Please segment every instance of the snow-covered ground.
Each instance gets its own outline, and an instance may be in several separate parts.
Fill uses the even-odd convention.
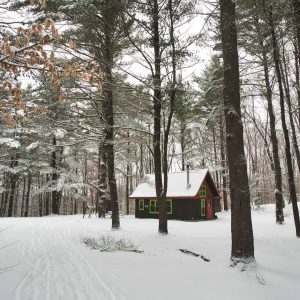
[[[250,299],[263,300],[273,299],[300,299],[300,239],[296,239],[291,210],[288,206],[285,225],[281,226],[274,223],[274,207],[266,206],[263,211],[253,211],[253,218],[257,267],[242,272],[239,267],[229,267],[230,245],[230,213],[218,213],[219,220],[196,222],[169,221],[169,233],[166,237],[157,233],[157,220],[146,220],[136,219],[132,216],[121,218],[121,230],[111,232],[111,219],[82,218],[82,216],[52,216],[40,218],[0,218],[0,266],[2,270],[0,276],[0,300],[18,299],[22,300],[97,299],[139,299],[143,300],[150,299],[211,299]],[[144,254],[121,252],[106,253],[88,249],[81,241],[82,236],[98,236],[109,235],[118,238],[127,238],[139,245],[139,250],[145,250]],[[178,248],[185,248],[209,257],[212,261],[206,262],[199,258],[181,253]]]

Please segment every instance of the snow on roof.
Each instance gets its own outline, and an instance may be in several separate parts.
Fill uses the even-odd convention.
[[[189,179],[190,186],[188,189],[187,184],[187,172],[176,172],[168,174],[168,184],[167,197],[194,197],[196,196],[205,177],[208,172],[208,169],[203,169],[196,171],[190,171]],[[155,181],[154,173],[150,175],[145,175],[144,182],[140,183],[130,197],[131,198],[156,198]]]

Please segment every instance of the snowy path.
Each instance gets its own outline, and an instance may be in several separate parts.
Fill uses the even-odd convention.
[[[281,300],[285,299],[298,300],[300,293],[299,279],[300,275],[300,241],[295,236],[293,221],[290,206],[286,211],[286,221],[283,227],[274,223],[274,206],[270,206],[263,210],[253,212],[253,219],[257,268],[242,272],[237,268],[229,268],[230,244],[230,213],[220,213],[218,220],[203,222],[191,222],[169,221],[169,235],[163,237],[157,233],[157,220],[150,219],[146,220],[125,217],[121,219],[121,230],[111,232],[111,219],[83,218],[81,216],[51,216],[40,218],[0,218],[0,300],[157,300],[177,300],[188,299],[215,300],[219,299],[232,300]],[[146,253],[141,254],[124,252],[102,253],[96,250],[91,250],[81,243],[81,237],[86,236],[96,237],[100,235],[130,239]],[[179,248],[185,248],[212,258],[209,263],[178,251]],[[266,284],[258,281],[262,277]]]
[[[91,264],[76,248],[72,243],[68,234],[53,222],[49,225],[51,218],[42,218],[37,227],[33,221],[28,221],[27,228],[30,228],[27,236],[22,247],[21,259],[22,269],[27,269],[25,275],[19,283],[15,291],[15,300],[27,300],[78,299],[107,299],[112,300],[119,299],[108,286]]]

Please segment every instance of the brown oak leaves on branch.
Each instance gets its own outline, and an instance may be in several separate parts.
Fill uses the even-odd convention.
[[[29,0],[30,4],[33,5],[34,5],[38,2],[40,6],[41,9],[44,9],[46,6],[46,0]]]
[[[50,73],[53,90],[58,90],[59,84],[59,76],[57,68],[54,66],[55,56],[53,50],[49,56],[44,46],[55,40],[60,43],[60,37],[57,29],[54,24],[50,19],[46,19],[43,24],[34,24],[27,28],[19,27],[16,31],[15,35],[10,34],[5,36],[0,44],[0,70],[3,71],[4,79],[1,87],[11,95],[13,99],[14,106],[18,108],[26,111],[26,106],[21,99],[22,94],[17,80],[18,75],[20,75],[22,71],[27,72],[30,70],[38,70],[42,73],[46,72]],[[5,114],[1,108],[1,116],[5,118]],[[6,120],[11,119],[7,115]]]
[[[11,120],[13,120],[12,113],[13,110],[6,109],[11,105],[13,108],[17,108],[25,112],[29,109],[22,101],[22,95],[20,85],[18,82],[18,76],[23,75],[29,71],[37,71],[42,74],[47,73],[51,78],[51,85],[54,92],[59,92],[62,81],[69,77],[76,77],[86,81],[93,85],[96,85],[100,93],[102,93],[102,84],[104,75],[101,69],[97,68],[86,68],[76,63],[71,64],[68,59],[64,60],[63,66],[56,64],[56,59],[55,44],[61,44],[62,42],[60,35],[52,19],[46,18],[43,24],[33,24],[27,28],[23,27],[18,28],[14,34],[11,33],[5,36],[0,44],[0,71],[4,74],[2,83],[0,87],[11,95],[9,104],[5,101],[1,101],[0,106],[0,117],[4,118],[9,124],[15,126]],[[34,5],[39,3],[41,9],[45,8],[45,1],[41,0],[38,1],[30,0],[30,4]],[[64,46],[69,47],[69,49],[75,49],[75,41],[69,40]],[[65,101],[65,95],[61,93],[58,97],[59,101]]]

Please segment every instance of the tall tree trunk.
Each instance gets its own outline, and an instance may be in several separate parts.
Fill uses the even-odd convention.
[[[111,107],[107,111],[111,111],[110,116],[111,117],[108,117],[110,125],[106,125],[105,144],[106,142],[105,148],[107,155],[107,168],[108,182],[112,212],[112,227],[113,229],[117,229],[120,227],[119,214],[118,197],[116,180],[115,173],[115,162],[114,155],[113,136],[114,135],[113,131],[113,119]]]
[[[3,210],[4,210],[5,196],[6,192],[3,192],[0,196],[1,197],[0,210],[0,217],[4,217]],[[3,176],[5,176],[4,174]]]
[[[181,157],[181,171],[185,171],[185,146],[186,148],[185,141],[185,135],[186,125],[185,123],[181,118],[180,123],[180,139]]]
[[[158,203],[159,217],[159,232],[164,233],[168,233],[167,224],[167,206],[164,191],[162,179],[162,166],[161,143],[161,102],[162,98],[161,89],[161,61],[160,44],[159,21],[159,15],[158,2],[157,0],[153,0],[153,20],[152,24],[153,28],[153,43],[155,59],[155,63],[153,79],[154,91],[153,99],[154,109],[154,130],[153,141],[154,163],[155,184]]]
[[[1,217],[5,217],[6,216],[7,204],[9,193],[9,182],[10,174],[6,173],[4,173],[4,182],[5,191],[2,195],[1,209],[0,214]]]
[[[39,211],[39,217],[42,217],[43,215],[43,193],[42,195],[38,195],[40,196],[36,199],[38,199]]]
[[[282,63],[280,63],[281,70],[282,74],[282,80],[286,97],[286,100],[288,108],[288,112],[290,121],[290,125],[292,133],[292,142],[296,157],[296,160],[299,172],[300,172],[300,153],[297,139],[297,135],[294,120],[293,113],[291,96],[290,91],[287,67],[284,50],[284,45],[282,45],[283,50],[282,57]]]
[[[30,194],[32,178],[31,174],[29,174],[27,184],[27,189],[25,199],[24,216],[24,217],[28,217],[29,209]]]
[[[216,133],[214,120],[213,119],[212,130],[213,143],[214,159],[214,164],[217,165],[218,160],[216,144]],[[219,180],[218,171],[216,171],[215,174],[215,179],[217,184],[217,188],[220,189],[220,184]]]
[[[244,151],[243,128],[241,117],[239,77],[239,66],[237,44],[237,34],[235,20],[235,3],[231,0],[220,0],[222,45],[223,50],[224,72],[224,84],[223,93],[226,128],[226,141],[230,183],[231,199],[231,224],[232,242],[231,259],[235,262],[242,261],[246,261],[254,259],[254,245],[251,215],[250,200],[250,195],[246,161]]]
[[[24,176],[23,180],[23,184],[22,199],[22,203],[20,216],[23,217],[24,215],[25,200],[26,188],[26,176]]]
[[[54,148],[51,154],[51,166],[53,170],[52,177],[52,184],[57,184],[57,183],[59,176],[57,172],[57,159],[56,148],[57,143],[55,135],[54,135],[52,140],[52,144]],[[59,208],[60,196],[60,192],[56,190],[54,190],[51,192],[52,198],[52,213],[55,214],[59,214]]]
[[[13,215],[13,207],[15,199],[15,194],[16,190],[17,180],[18,176],[14,174],[11,176],[10,191],[8,201],[8,210],[7,215],[8,217],[12,217]]]
[[[13,215],[13,210],[15,198],[16,189],[17,185],[18,175],[16,174],[11,174],[9,187],[10,191],[8,201],[8,210],[7,215],[8,217],[12,217]],[[19,154],[15,154],[17,155],[11,157],[11,168],[14,168],[18,166]]]
[[[144,176],[144,155],[143,144],[140,144],[140,173],[139,175],[141,180]]]
[[[98,213],[100,218],[101,216],[105,217],[105,212],[106,214],[109,209],[108,201],[109,203],[109,201],[107,193],[107,156],[105,151],[104,150],[104,145],[100,143],[99,148],[99,164],[100,162],[99,171],[99,193],[100,209]]]
[[[270,85],[269,71],[266,47],[264,43],[259,21],[258,17],[255,17],[255,23],[259,42],[261,50],[263,67],[264,71],[264,75],[266,90],[266,96],[268,107],[268,111],[270,128],[270,132],[272,147],[272,151],[274,167],[275,185],[275,190],[276,212],[276,223],[282,224],[284,220],[283,208],[284,206],[283,194],[282,183],[282,174],[280,160],[279,156],[278,141],[276,131],[276,121],[273,106],[273,100],[271,84]],[[256,14],[258,15],[259,11],[255,2]]]
[[[153,161],[154,155],[154,153],[151,148],[151,144],[153,144],[153,137],[152,140],[150,135],[148,136],[147,151],[148,156],[147,163],[147,169],[146,173],[150,174],[154,172],[154,166],[153,168],[154,159]],[[151,132],[151,127],[149,123],[148,127],[148,131]]]
[[[275,65],[275,70],[277,78],[280,98],[281,118],[282,126],[284,135],[285,143],[285,151],[287,164],[288,178],[290,197],[292,204],[293,208],[294,220],[296,232],[296,236],[300,238],[300,229],[299,212],[297,204],[297,198],[294,177],[293,171],[292,160],[289,135],[285,115],[285,111],[284,94],[282,81],[282,77],[280,69],[280,59],[278,45],[275,30],[273,17],[272,4],[267,9],[265,5],[265,1],[263,1],[264,5],[264,9],[268,18],[268,20],[271,32],[272,43],[273,53],[273,58]]]
[[[224,210],[227,211],[228,211],[227,189],[226,167],[225,144],[224,135],[223,120],[223,116],[222,116],[220,124],[220,151],[222,171],[222,184],[223,198]]]
[[[100,187],[101,168],[101,153],[102,148],[101,143],[99,143],[98,148],[98,183],[97,196],[96,211],[98,215],[99,218],[103,216],[103,215],[105,216],[104,210],[104,206],[101,200],[101,197],[102,193]]]
[[[299,52],[299,51],[296,44],[294,44],[294,49],[295,49],[294,53],[295,59],[295,77],[296,81],[295,86],[296,84],[297,97],[297,101],[298,109],[297,107],[298,112],[297,116],[298,122],[298,130],[300,130],[300,73],[299,75],[300,62],[298,62]]]
[[[74,214],[76,215],[78,212],[78,201],[75,197],[74,199]]]
[[[130,189],[129,180],[131,175],[130,174],[131,166],[129,162],[130,156],[130,142],[128,142],[127,145],[128,149],[127,150],[127,158],[126,173],[126,191],[125,195],[126,201],[126,214],[129,215],[129,198],[130,192],[129,187]],[[131,133],[127,132],[127,137],[129,141],[130,135],[130,134]],[[142,166],[142,163],[141,164]]]
[[[114,107],[113,80],[112,71],[114,59],[112,50],[113,46],[113,26],[112,21],[115,14],[115,6],[109,2],[112,0],[105,0],[106,7],[103,11],[104,29],[104,42],[105,46],[104,55],[104,68],[105,78],[103,84],[104,99],[103,104],[105,124],[104,134],[105,136],[105,142],[104,147],[107,157],[108,184],[110,192],[110,199],[112,207],[112,228],[117,230],[120,226],[119,213],[118,197],[116,180],[115,173],[114,141]]]
[[[294,18],[296,30],[297,41],[298,49],[298,63],[300,67],[300,0],[293,0]]]
[[[166,197],[168,186],[168,151],[169,137],[174,110],[174,106],[176,97],[176,85],[177,81],[176,74],[176,51],[175,47],[174,26],[174,21],[173,0],[169,0],[168,5],[170,24],[169,32],[171,48],[171,62],[172,66],[171,71],[172,74],[171,79],[171,87],[169,93],[170,102],[169,109],[169,113],[167,119],[167,123],[165,127],[164,133],[163,150],[163,191],[162,195],[160,208],[159,213],[160,213],[159,218],[159,231],[162,233],[168,233],[167,220],[167,206]],[[158,16],[158,10],[157,13]]]
[[[50,194],[48,193],[44,196],[46,197],[45,200],[45,215],[49,215],[50,213]],[[47,183],[50,179],[50,177],[47,173],[46,177],[46,181]],[[40,179],[39,181],[39,189],[40,187]]]
[[[83,151],[83,166],[82,170],[83,176],[83,183],[85,184],[83,188],[83,194],[87,199],[88,193],[88,189],[87,185],[88,177],[88,162],[87,151],[85,148]]]
[[[18,179],[17,182],[16,192],[13,208],[13,216],[15,217],[17,216],[18,208],[19,196],[20,188],[18,184],[18,180],[19,181]],[[19,175],[18,178],[19,179]]]

